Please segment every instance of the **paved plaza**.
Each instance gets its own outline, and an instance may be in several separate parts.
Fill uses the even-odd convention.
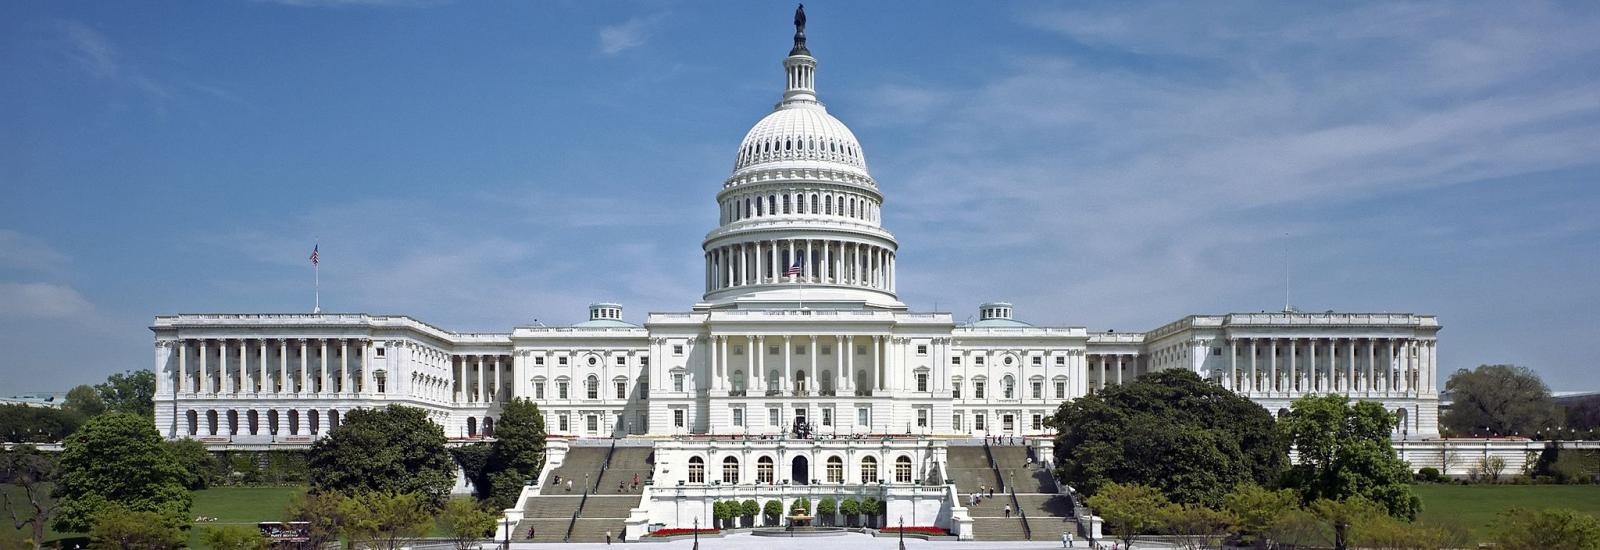
[[[854,550],[862,549],[895,550],[900,539],[893,537],[874,537],[866,534],[852,533],[830,537],[757,537],[748,533],[735,533],[718,538],[704,537],[699,539],[701,550],[816,550],[823,547]],[[908,550],[1002,550],[1062,548],[1061,542],[997,541],[927,541],[907,537],[904,542]],[[513,543],[512,550],[597,550],[616,547],[598,543]],[[691,538],[671,541],[626,543],[631,547],[644,550],[691,550],[694,542]],[[1171,548],[1165,544],[1152,542],[1138,544],[1136,548],[1160,549]],[[1089,548],[1087,541],[1076,540],[1074,548]],[[1106,548],[1110,549],[1110,541],[1102,541]]]

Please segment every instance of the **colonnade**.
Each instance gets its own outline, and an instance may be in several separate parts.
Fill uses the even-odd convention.
[[[736,394],[753,390],[770,395],[786,395],[835,394],[869,396],[875,390],[885,390],[888,377],[884,369],[892,348],[887,335],[711,335],[710,340],[710,390]],[[737,355],[730,346],[741,346],[746,351],[738,361],[731,359]],[[821,360],[823,346],[831,346],[830,360]],[[782,352],[775,355],[767,353],[771,345],[781,345]],[[857,359],[856,346],[863,346],[861,357]],[[796,354],[796,345],[805,348],[804,354]],[[744,371],[743,376],[736,376],[735,371]],[[780,373],[774,379],[772,372]]]
[[[506,379],[506,373],[510,371],[510,356],[497,354],[466,354],[452,356],[452,374],[455,381],[453,388],[455,402],[484,403],[503,400],[510,397],[510,384]]]
[[[324,393],[331,394],[370,394],[387,392],[384,377],[372,367],[373,341],[369,339],[343,338],[203,338],[181,340],[176,343],[177,351],[176,372],[171,374],[176,382],[176,392],[182,394],[239,395]]]
[[[1264,338],[1228,338],[1229,362],[1223,384],[1242,393],[1372,392],[1407,395],[1430,392],[1435,386],[1437,370],[1436,341],[1406,338],[1334,338],[1264,337]]]
[[[821,189],[784,189],[777,191],[753,191],[729,195],[721,201],[721,225],[749,219],[762,219],[775,216],[808,215],[834,216],[875,224],[880,223],[881,208],[877,200],[864,193]]]
[[[705,287],[707,292],[758,284],[778,284],[788,281],[825,284],[862,286],[891,292],[895,291],[896,254],[892,249],[874,244],[846,241],[804,239],[733,243],[706,251]],[[788,275],[792,268],[797,268],[798,274]]]
[[[1102,353],[1090,352],[1088,356],[1088,372],[1098,372],[1098,380],[1094,389],[1103,389],[1109,385],[1121,385],[1132,380],[1137,377],[1138,355],[1133,353]]]

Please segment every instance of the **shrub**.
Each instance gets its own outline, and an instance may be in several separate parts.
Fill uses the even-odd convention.
[[[745,519],[747,526],[754,527],[754,517],[761,513],[761,506],[753,499],[747,499],[741,504],[740,513]]]
[[[777,525],[783,509],[781,502],[777,500],[768,500],[763,507],[763,513],[766,525]]]
[[[859,502],[853,498],[846,498],[839,504],[839,512],[844,515],[847,526],[854,526],[861,511]]]
[[[831,498],[824,498],[818,501],[816,509],[816,513],[825,525],[832,525],[837,510],[837,504],[835,499]]]
[[[1494,534],[1494,540],[1501,549],[1508,550],[1578,549],[1592,550],[1600,547],[1600,518],[1570,509],[1552,509],[1535,511],[1522,509],[1513,509],[1504,513],[1499,530]]]
[[[1415,474],[1415,478],[1421,482],[1438,482],[1449,481],[1446,477],[1442,475],[1438,469],[1431,467],[1423,467]]]

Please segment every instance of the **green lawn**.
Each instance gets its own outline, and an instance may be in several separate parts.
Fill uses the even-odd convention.
[[[199,539],[202,530],[209,526],[219,526],[229,524],[244,524],[253,528],[256,523],[262,521],[282,521],[290,501],[306,491],[305,487],[226,487],[195,491],[189,519],[199,516],[218,518],[214,521],[196,524],[190,531],[190,549],[204,549]]]
[[[1420,519],[1427,523],[1461,525],[1468,528],[1476,541],[1485,541],[1490,535],[1500,513],[1514,507],[1535,509],[1554,508],[1570,508],[1600,516],[1600,486],[1590,485],[1457,485],[1417,484],[1412,489],[1423,500],[1423,510]]]

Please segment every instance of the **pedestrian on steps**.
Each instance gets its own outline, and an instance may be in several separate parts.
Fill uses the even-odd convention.
[[[566,490],[567,492],[571,492],[573,487],[572,479],[568,479],[566,482]]]
[[[1070,548],[1072,545],[1072,536],[1070,531],[1066,531],[1062,533],[1061,541],[1062,539],[1063,548]]]
[[[612,541],[612,532],[606,530],[605,534],[606,544],[610,545]]]
[[[1005,517],[1009,519],[1011,516],[1011,508],[1009,504],[1007,504],[1004,508],[1004,513]]]

